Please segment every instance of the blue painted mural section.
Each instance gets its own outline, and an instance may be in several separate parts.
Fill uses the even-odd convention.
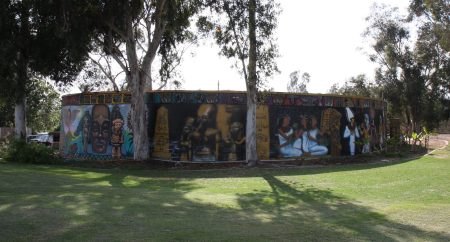
[[[62,150],[65,157],[74,157],[94,159],[111,159],[111,157],[118,159],[133,156],[133,136],[131,126],[130,104],[97,104],[93,105],[74,105],[64,106],[62,112],[62,120],[61,132],[63,145]]]

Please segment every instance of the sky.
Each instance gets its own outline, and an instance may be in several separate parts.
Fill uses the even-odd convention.
[[[279,19],[279,24],[276,35],[281,56],[276,60],[281,73],[275,75],[267,85],[277,91],[285,91],[290,73],[297,70],[311,74],[311,80],[308,86],[309,93],[326,93],[334,82],[342,84],[351,77],[360,74],[366,74],[369,79],[373,79],[375,65],[369,61],[366,53],[369,45],[361,36],[367,25],[365,18],[369,15],[371,7],[374,3],[384,3],[399,8],[401,13],[406,13],[409,2],[408,0],[379,0],[375,1],[357,0],[318,0],[314,1],[298,0],[279,0],[282,10]],[[206,42],[201,45],[190,50],[194,55],[185,55],[180,71],[184,80],[182,89],[191,90],[217,90],[217,83],[219,80],[221,90],[245,90],[245,84],[237,69],[231,68],[234,62],[218,55],[220,49],[211,42]]]

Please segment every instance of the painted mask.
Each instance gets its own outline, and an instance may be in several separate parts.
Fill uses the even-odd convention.
[[[92,110],[92,115],[93,119],[92,124],[92,148],[93,152],[98,153],[105,153],[107,149],[109,141],[110,134],[110,130],[109,110],[108,106],[101,104],[103,105],[95,105]]]

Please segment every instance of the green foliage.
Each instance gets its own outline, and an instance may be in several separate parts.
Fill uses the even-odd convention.
[[[27,97],[27,126],[31,128],[33,132],[39,132],[52,131],[58,126],[60,122],[61,104],[60,96],[58,92],[49,84],[43,80],[35,79],[31,79],[27,86]]]
[[[345,81],[344,85],[340,87],[338,83],[333,84],[331,88],[330,88],[328,92],[331,93],[346,95],[355,96],[359,96],[377,98],[381,98],[381,91],[380,87],[369,81],[365,74],[361,74],[355,77],[351,77],[349,80]]]
[[[287,86],[287,91],[290,92],[304,93],[308,93],[307,89],[307,85],[310,81],[311,77],[310,74],[306,72],[302,73],[299,71],[294,71],[289,75],[290,79]]]
[[[0,96],[8,96],[8,103],[14,103],[17,108],[19,118],[15,119],[15,125],[23,139],[25,134],[26,120],[25,102],[27,97],[27,89],[31,78],[38,76],[49,77],[60,83],[69,83],[76,77],[86,61],[86,54],[91,48],[91,36],[87,31],[91,23],[87,18],[81,17],[80,12],[85,10],[83,1],[65,1],[61,0],[49,1],[25,1],[5,0],[0,2]]]
[[[12,162],[29,163],[43,164],[56,163],[60,161],[55,154],[54,150],[41,144],[35,143],[34,142],[28,143],[23,140],[13,140],[8,146],[4,154],[3,158],[8,161]]]
[[[415,131],[420,132],[421,126],[426,126],[432,129],[443,119],[448,119],[450,82],[450,56],[442,47],[433,28],[433,24],[426,21],[417,22],[418,39],[414,41],[410,36],[409,32],[410,28],[407,24],[407,19],[399,15],[398,10],[384,5],[375,5],[371,14],[367,19],[369,25],[364,35],[372,41],[372,52],[369,59],[378,64],[375,77],[376,83],[385,98],[389,101],[390,113],[397,118],[401,118],[407,123],[412,123]],[[419,10],[416,5],[411,11]],[[423,1],[413,1],[413,4]],[[434,7],[444,7],[438,4]]]
[[[409,20],[411,21],[415,18],[420,18],[424,21],[430,23],[429,28],[438,41],[440,46],[447,51],[450,51],[450,20],[449,16],[450,12],[450,4],[448,0],[411,0],[409,8],[410,12]]]
[[[249,0],[218,1],[208,0],[205,3],[211,11],[211,15],[200,16],[197,25],[198,29],[205,34],[213,36],[221,50],[220,54],[228,58],[233,58],[236,60],[235,65],[236,69],[242,74],[247,83],[249,74],[247,69],[247,65],[250,61],[249,14]],[[277,19],[280,12],[279,4],[275,1],[259,0],[256,3],[256,51],[257,83],[258,87],[264,86],[264,81],[275,73],[279,72],[275,59],[279,56],[278,49],[274,35],[278,23]]]
[[[44,80],[37,78],[30,78],[26,85],[26,90],[27,100],[26,104],[27,112],[27,126],[32,129],[33,132],[37,132],[52,131],[59,125],[60,119],[61,103],[59,93],[55,90],[53,86],[48,83]],[[5,127],[14,127],[14,93],[6,93],[0,97],[0,126]]]

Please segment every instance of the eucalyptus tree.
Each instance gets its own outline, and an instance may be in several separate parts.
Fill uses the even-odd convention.
[[[428,23],[419,22],[417,30],[418,35],[416,40],[410,37],[410,29],[407,25],[406,19],[398,14],[397,9],[384,6],[377,6],[368,18],[369,26],[365,34],[372,40],[372,53],[369,58],[378,65],[375,78],[378,85],[382,87],[384,95],[392,105],[393,113],[397,116],[404,116],[407,122],[411,124],[415,130],[419,131],[422,126],[434,127],[443,116],[446,111],[446,105],[450,97],[448,96],[450,71],[450,57],[448,52],[442,48],[442,41]]]
[[[86,59],[84,54],[90,49],[90,35],[78,34],[89,28],[89,21],[83,18],[75,19],[72,13],[77,11],[81,6],[76,4],[72,5],[70,11],[63,13],[65,5],[64,1],[24,0],[5,0],[0,2],[0,86],[5,95],[13,95],[15,123],[15,132],[17,138],[24,138],[26,134],[26,88],[31,78],[38,75],[49,77],[58,82],[66,83],[72,81],[83,66]],[[72,24],[72,20],[76,20],[76,24]]]
[[[204,32],[213,34],[216,42],[220,48],[220,54],[226,57],[235,59],[235,66],[243,77],[246,85],[247,105],[246,130],[246,160],[250,165],[254,165],[258,161],[256,146],[256,119],[257,97],[258,88],[261,87],[268,78],[278,71],[275,59],[278,55],[278,49],[274,35],[278,23],[277,18],[279,14],[279,4],[274,1],[266,0],[213,0],[208,0],[204,3],[210,8],[211,12],[205,16],[199,17],[198,24],[199,29]]]
[[[85,17],[95,23],[95,27],[90,31],[95,34],[92,40],[94,50],[112,58],[124,73],[128,88],[132,92],[131,105],[131,115],[133,131],[134,159],[139,160],[148,159],[149,155],[148,133],[146,111],[144,100],[144,90],[152,90],[152,75],[154,58],[159,54],[166,60],[173,52],[175,45],[188,39],[193,35],[189,32],[190,19],[201,6],[200,1],[194,0],[145,0],[111,1],[85,1]]]
[[[449,53],[450,51],[450,0],[411,0],[409,8],[410,15],[408,20],[413,20],[413,19],[421,16],[424,21],[428,23],[427,28],[438,40],[438,44]]]

